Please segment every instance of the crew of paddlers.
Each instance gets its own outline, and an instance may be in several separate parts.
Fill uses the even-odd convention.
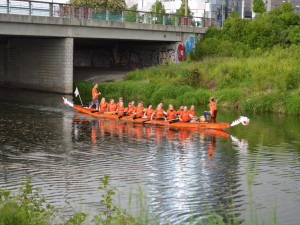
[[[202,117],[197,117],[196,114],[194,105],[190,105],[190,109],[186,106],[180,106],[178,111],[175,110],[172,104],[169,104],[167,112],[163,108],[163,104],[159,103],[156,109],[154,109],[151,103],[145,109],[142,101],[139,101],[137,106],[135,106],[135,101],[129,102],[125,108],[122,96],[119,98],[119,102],[115,104],[114,99],[110,99],[109,104],[103,96],[99,105],[98,97],[102,93],[97,91],[98,85],[97,83],[92,90],[92,102],[89,106],[89,110],[90,108],[95,105],[97,111],[105,113],[117,114],[120,118],[124,116],[131,116],[135,119],[140,118],[147,118],[150,120],[156,119],[154,120],[176,121],[196,123],[201,121],[202,122],[211,122],[216,123],[217,111],[217,106],[215,102],[213,97],[210,98],[210,105],[209,103],[210,111],[208,112],[204,112]],[[210,116],[211,120],[207,118]]]

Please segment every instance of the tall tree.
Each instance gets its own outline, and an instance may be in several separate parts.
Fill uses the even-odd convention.
[[[262,14],[266,12],[266,7],[264,2],[262,1],[264,0],[253,0],[253,12],[257,13]]]
[[[156,1],[151,7],[151,12],[165,14],[166,12],[164,6],[161,1],[157,0]]]
[[[176,11],[176,14],[181,16],[185,16],[185,0],[181,0],[181,4],[180,8]],[[187,14],[188,16],[192,16],[193,14],[190,9],[188,5],[188,11],[187,9],[188,13]]]
[[[70,0],[70,4],[77,5],[83,5],[93,7],[100,7],[116,9],[125,9],[127,8],[125,0]]]
[[[163,14],[167,13],[166,12],[164,6],[161,1],[157,0],[156,1],[151,7],[151,12],[156,13],[154,16],[154,23],[157,24],[163,24]]]

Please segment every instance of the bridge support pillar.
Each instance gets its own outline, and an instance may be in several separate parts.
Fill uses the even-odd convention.
[[[0,59],[0,84],[7,86],[12,86],[59,93],[71,94],[73,90],[73,38],[54,38],[50,39],[38,38],[18,38],[13,37],[7,38],[6,42],[0,43],[0,51],[3,55]]]

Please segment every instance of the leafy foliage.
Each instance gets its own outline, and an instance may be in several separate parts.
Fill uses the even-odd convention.
[[[176,11],[176,14],[181,16],[185,16],[185,0],[181,0],[181,4],[180,8]],[[191,11],[189,5],[187,11],[187,16],[192,16],[193,14]]]
[[[164,6],[161,1],[157,0],[156,1],[151,7],[151,12],[155,13],[159,13],[164,14],[166,13]]]
[[[253,5],[253,12],[258,13],[260,13],[261,14],[266,12],[266,7],[264,2],[262,1],[264,0],[254,0],[252,1]]]
[[[242,19],[235,13],[231,13],[231,16],[227,18],[222,29],[210,28],[202,40],[198,42],[192,59],[197,60],[207,56],[223,56],[248,57],[254,52],[265,51],[274,48],[274,46],[279,45],[285,48],[293,44],[300,44],[300,14],[294,14],[290,3],[286,2],[281,7],[277,7],[268,13],[265,13],[261,15],[257,15],[252,21],[246,19]]]
[[[105,193],[101,195],[102,199],[100,200],[100,204],[106,208],[98,214],[99,215],[94,216],[93,222],[95,222],[95,224],[104,224],[108,225],[113,224],[138,224],[135,218],[128,213],[124,210],[120,209],[115,203],[113,199],[113,198],[116,193],[116,188],[110,186],[109,175],[105,175],[104,178],[100,178],[101,185],[97,188]]]
[[[49,204],[45,204],[45,197],[39,195],[40,189],[38,188],[34,188],[31,184],[31,179],[27,178],[26,180],[22,182],[17,195],[12,195],[10,191],[0,189],[0,224],[15,224],[13,225],[22,224],[50,224],[51,219],[57,211],[54,207]]]
[[[99,7],[115,9],[125,9],[127,8],[125,0],[100,0],[102,1],[96,0],[70,0],[70,4],[77,5],[81,5],[93,7]]]
[[[154,23],[157,24],[163,24],[163,14],[167,13],[166,12],[164,6],[161,1],[157,0],[156,1],[151,7],[151,12],[155,13],[154,14],[153,16],[154,20]]]
[[[137,10],[137,5],[134,5],[129,9],[133,11],[127,11],[125,14],[125,21],[128,22],[136,22],[136,12],[133,12]]]

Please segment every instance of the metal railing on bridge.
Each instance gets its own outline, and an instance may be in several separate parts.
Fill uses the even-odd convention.
[[[151,12],[139,11],[125,10],[94,7],[79,5],[81,6],[76,5],[61,3],[37,1],[19,0],[0,0],[0,13],[10,14],[29,15],[36,16],[59,17],[69,18],[88,19],[108,21],[130,22],[134,23],[153,24],[158,24],[174,26],[201,27],[209,27],[215,25],[215,20],[210,18],[187,16],[182,16],[174,14],[164,14]]]

